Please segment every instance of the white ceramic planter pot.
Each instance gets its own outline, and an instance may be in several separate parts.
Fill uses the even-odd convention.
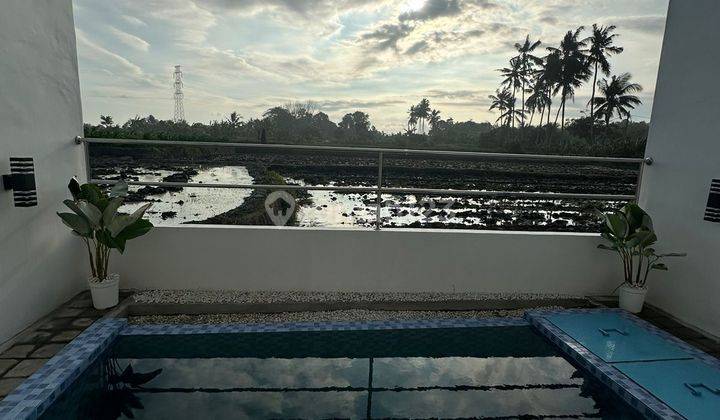
[[[106,309],[117,305],[119,300],[119,274],[115,273],[110,273],[105,281],[99,282],[95,279],[91,278],[88,283],[90,288],[93,304],[96,309]]]
[[[629,286],[625,284],[619,288],[619,307],[632,313],[638,313],[642,310],[647,292],[647,288],[638,288]]]

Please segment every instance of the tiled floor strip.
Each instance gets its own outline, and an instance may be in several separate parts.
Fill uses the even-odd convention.
[[[26,380],[13,392],[0,402],[0,419],[35,419],[61,395],[73,382],[111,343],[127,323],[125,319],[101,319],[88,328],[41,368]]]

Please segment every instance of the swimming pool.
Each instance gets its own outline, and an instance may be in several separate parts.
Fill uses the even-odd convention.
[[[353,330],[293,331],[197,334],[152,334],[140,327],[132,334],[121,335],[82,373],[42,415],[41,419],[94,418],[178,419],[189,418],[471,418],[496,419],[525,418],[569,418],[632,419],[640,417],[628,406],[592,377],[565,359],[556,347],[521,321],[509,325],[444,328],[362,329]]]

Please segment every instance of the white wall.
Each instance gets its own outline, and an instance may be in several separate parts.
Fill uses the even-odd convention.
[[[649,301],[684,321],[720,337],[720,225],[702,221],[711,179],[720,177],[720,87],[716,82],[720,60],[720,48],[706,43],[720,39],[720,3],[716,0],[671,0],[670,5],[654,103],[647,153],[656,163],[647,169],[642,185],[641,202],[653,216],[663,250],[686,251],[690,255],[683,260],[669,261],[670,272],[651,280]]]
[[[181,227],[160,227],[129,244],[125,255],[114,260],[121,275],[123,288],[279,290],[366,291],[451,291],[561,293],[565,294],[610,293],[621,278],[620,264],[613,255],[596,249],[600,236],[580,234],[446,231],[385,230],[381,231],[210,226],[185,226]]]
[[[3,2],[0,17],[0,173],[9,173],[9,156],[34,156],[37,176],[39,206],[32,208],[14,208],[11,193],[0,190],[0,344],[81,290],[85,270],[81,244],[61,225],[55,213],[66,194],[65,184],[71,176],[84,173],[80,147],[73,144],[72,139],[82,133],[82,123],[74,29],[71,0],[20,0]]]

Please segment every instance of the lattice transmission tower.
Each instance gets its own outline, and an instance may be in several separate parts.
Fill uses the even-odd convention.
[[[176,65],[174,73],[174,113],[173,120],[175,123],[185,121],[184,104],[183,102],[184,96],[182,89],[183,87],[183,76],[182,71],[180,65]]]

